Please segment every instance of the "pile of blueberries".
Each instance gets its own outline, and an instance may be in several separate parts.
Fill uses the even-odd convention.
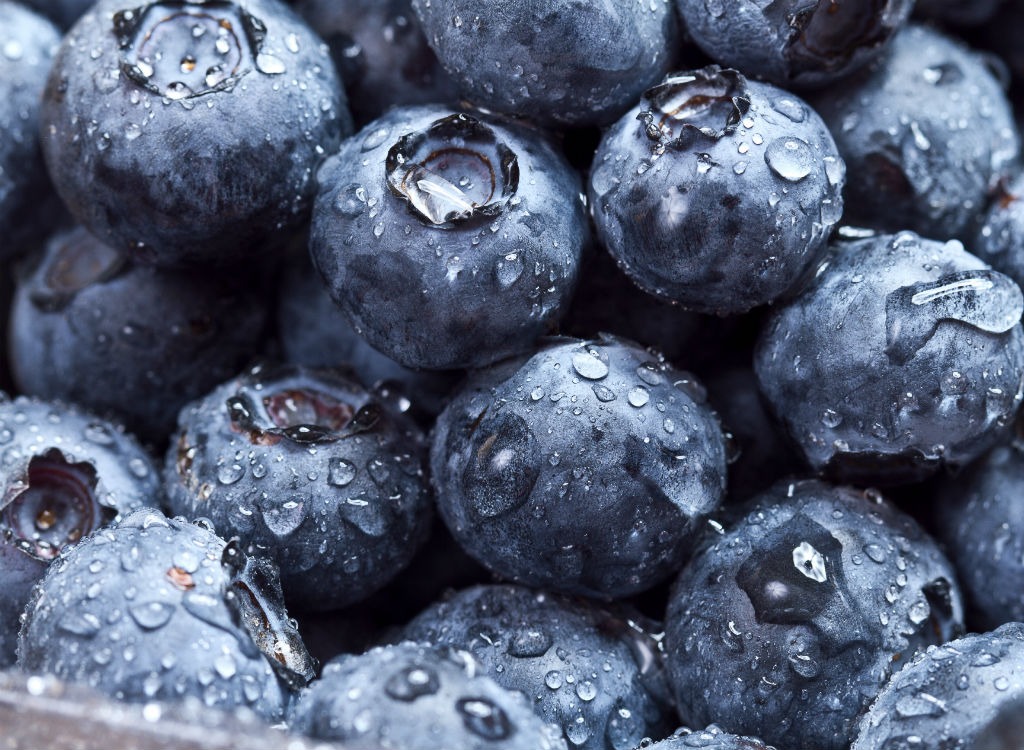
[[[848,750],[993,750],[1018,747],[1024,728],[1024,276],[1024,185],[1019,118],[1024,112],[1024,2],[1002,0],[0,0],[0,633],[0,666],[82,684],[117,701],[150,706],[196,701],[354,750]]]

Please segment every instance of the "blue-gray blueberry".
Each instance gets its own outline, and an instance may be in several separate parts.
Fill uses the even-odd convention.
[[[510,360],[473,376],[436,421],[431,451],[432,480],[436,488],[440,512],[458,542],[475,558],[504,579],[557,591],[609,599],[638,593],[671,576],[687,558],[725,492],[725,445],[717,418],[704,401],[704,391],[691,374],[676,370],[655,354],[627,341],[606,337],[595,340],[551,339],[532,356]]]
[[[963,631],[963,611],[953,568],[930,537],[909,517],[874,492],[807,482],[778,484],[746,505],[743,517],[694,556],[675,583],[666,618],[666,661],[681,720],[690,727],[716,722],[728,731],[756,736],[778,747],[844,750],[854,737],[857,719],[896,671],[921,649],[946,642]]]
[[[407,367],[433,369],[479,367],[527,350],[564,315],[576,283],[581,253],[590,235],[578,175],[539,131],[477,113],[461,112],[437,106],[394,108],[353,137],[319,171],[320,190],[314,210],[310,247],[312,257],[332,296],[361,335],[375,348]]]
[[[671,76],[644,93],[641,100],[606,132],[595,155],[589,182],[590,206],[599,239],[630,278],[645,291],[695,311],[722,314],[739,313],[777,299],[793,285],[822,248],[843,212],[844,163],[824,122],[802,100],[772,85],[751,81],[735,70],[711,66]]]
[[[1024,297],[1016,283],[964,250],[959,241],[937,242],[906,232],[891,236],[848,231],[849,238],[833,242],[808,285],[770,317],[755,350],[755,369],[764,395],[813,470],[867,484],[913,482],[936,472],[941,466],[962,467],[998,442],[1005,434],[1020,404],[1024,379],[1024,334],[1019,323],[1024,306]]]

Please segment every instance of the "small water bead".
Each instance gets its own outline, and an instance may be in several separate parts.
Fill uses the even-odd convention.
[[[636,386],[629,391],[627,398],[628,401],[633,407],[640,408],[646,405],[650,400],[650,394],[648,390],[642,386]]]
[[[332,486],[342,487],[349,485],[355,478],[357,474],[357,467],[351,462],[343,458],[335,458],[330,461],[328,475],[328,481]]]

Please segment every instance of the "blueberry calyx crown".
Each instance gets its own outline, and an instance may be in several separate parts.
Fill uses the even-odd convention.
[[[1019,322],[1024,311],[1024,295],[1016,283],[1006,275],[990,270],[974,270],[947,274],[934,281],[925,281],[901,287],[889,293],[886,298],[886,327],[887,341],[886,352],[893,364],[904,365],[929,341],[942,320],[959,321],[983,332],[1001,334],[1008,332]]]
[[[187,99],[232,89],[239,80],[254,68],[266,74],[284,73],[282,62],[261,51],[267,30],[264,23],[229,0],[167,0],[116,12],[113,18],[114,31],[122,54],[122,71],[129,80],[148,91],[173,100]]]
[[[724,69],[714,65],[687,73],[673,76],[646,91],[642,99],[643,110],[636,116],[643,126],[645,135],[655,144],[655,150],[661,152],[668,148],[680,150],[688,148],[700,139],[718,140],[733,132],[750,108],[751,102],[745,77],[734,69]]]
[[[72,463],[58,450],[54,448],[30,459],[23,480],[12,484],[0,516],[0,524],[6,537],[18,547],[36,559],[47,561],[56,557],[63,547],[75,543],[98,527],[112,521],[116,514],[114,509],[100,503],[97,494],[97,476],[95,468],[90,463]]]
[[[790,64],[793,76],[806,72],[841,70],[848,63],[858,49],[873,47],[885,42],[889,35],[883,20],[890,0],[871,0],[856,2],[829,0],[818,0],[813,6],[800,9],[788,18],[792,31],[783,51]]]
[[[381,418],[382,406],[372,401],[357,408],[339,395],[349,390],[340,382],[338,391],[329,393],[321,387],[308,386],[305,377],[295,368],[282,368],[268,377],[264,376],[262,368],[258,367],[252,370],[235,395],[227,399],[226,405],[232,425],[238,431],[247,433],[254,444],[275,444],[282,439],[304,444],[337,441],[372,429]],[[330,377],[321,373],[320,384],[330,383]]]
[[[385,163],[386,181],[391,192],[408,203],[410,211],[426,224],[446,229],[476,219],[498,216],[518,190],[519,168],[517,155],[500,140],[494,130],[470,115],[455,114],[437,120],[423,130],[402,136],[389,150]]]
[[[59,245],[48,264],[41,272],[45,287],[32,290],[30,299],[36,307],[43,311],[54,312],[68,305],[78,292],[92,285],[113,278],[124,267],[125,257],[109,246],[96,239],[83,229],[79,228],[61,236],[57,241]]]

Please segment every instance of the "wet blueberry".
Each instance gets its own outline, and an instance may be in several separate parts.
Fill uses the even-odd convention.
[[[471,114],[433,107],[395,108],[352,138],[322,168],[312,227],[311,254],[333,298],[372,346],[405,366],[438,369],[482,366],[529,348],[564,312],[577,279],[579,258],[589,235],[577,175],[537,131]]]
[[[132,437],[111,424],[69,406],[22,397],[9,401],[0,393],[0,445],[4,449],[0,463],[0,665],[14,663],[18,619],[29,598],[29,592],[61,550],[78,542],[87,534],[142,506],[157,506],[161,498],[159,475],[147,454]]]
[[[238,538],[245,551],[275,560],[280,565],[285,596],[296,610],[326,610],[350,604],[380,588],[406,565],[426,536],[431,513],[427,482],[424,476],[425,451],[422,437],[412,423],[387,407],[357,383],[331,371],[258,367],[220,386],[181,412],[178,436],[167,452],[165,479],[169,507],[174,514],[211,520],[221,535]]]
[[[320,739],[342,741],[344,747],[358,750],[565,750],[557,729],[534,715],[524,696],[504,689],[482,674],[473,656],[466,652],[407,643],[373,649],[359,656],[344,655],[327,664],[322,675],[301,695],[289,717],[292,730]]]
[[[666,73],[675,53],[679,31],[671,0],[619,3],[598,3],[556,0],[540,3],[499,0],[412,0],[429,43],[466,98],[487,109],[519,115],[550,126],[605,125],[623,113],[648,88]]]
[[[722,730],[719,726],[712,724],[703,730],[695,731],[685,728],[679,729],[671,736],[659,742],[643,743],[638,747],[643,750],[775,750],[755,738],[730,734]]]
[[[599,238],[627,275],[647,292],[697,311],[723,314],[741,312],[776,299],[786,291],[813,260],[842,214],[843,163],[822,120],[799,99],[770,85],[749,81],[736,71],[713,66],[672,76],[644,94],[642,101],[607,131],[596,153],[589,186],[591,208]]]
[[[1006,274],[1019,284],[1024,284],[1024,173],[1020,173],[1012,182],[1000,189],[988,211],[971,247],[971,251],[998,271]]]
[[[876,57],[891,37],[906,21],[914,5],[913,0],[789,0],[766,3],[742,2],[732,4],[723,0],[675,0],[691,38],[715,61],[739,69],[749,75],[769,80],[783,87],[819,87],[827,85],[857,69]]]
[[[1007,175],[1020,152],[1019,136],[1002,86],[983,58],[940,32],[912,24],[894,37],[886,55],[864,71],[810,99],[830,127],[847,166],[846,221],[888,231],[912,230],[938,240],[962,235],[973,218],[984,210],[987,198]]]
[[[508,585],[492,585],[464,589],[418,615],[401,633],[403,639],[453,647],[471,652],[491,678],[504,688],[534,697],[533,710],[543,719],[560,727],[571,746],[593,750],[633,750],[644,736],[663,736],[675,721],[663,672],[658,640],[638,614],[624,610],[613,612],[588,602]]]
[[[49,188],[39,148],[38,136],[40,100],[53,58],[60,41],[59,32],[51,23],[15,2],[0,0],[0,135],[0,262],[6,261],[21,248],[21,243],[31,228],[25,214],[32,212]]]
[[[441,513],[454,536],[471,555],[502,577],[533,586],[603,598],[623,597],[647,589],[671,575],[689,555],[709,514],[717,507],[725,490],[725,448],[717,418],[704,402],[703,390],[691,375],[674,369],[654,354],[624,340],[606,338],[588,341],[556,338],[531,357],[509,361],[474,376],[437,419],[431,453],[432,471]]]
[[[455,102],[458,98],[454,83],[442,67],[428,44],[409,0],[302,0],[296,4],[296,9],[331,47],[331,54],[340,73],[357,123],[363,124],[377,118],[392,106],[401,105]]]
[[[1000,439],[1020,405],[1024,376],[1024,335],[1019,324],[1024,302],[1018,285],[965,251],[959,242],[939,243],[906,233],[837,241],[831,245],[812,282],[769,320],[755,351],[755,369],[764,395],[814,470],[866,483],[896,483],[920,480],[942,466],[959,467],[976,458]]]
[[[779,483],[745,507],[745,516],[693,558],[677,580],[666,616],[666,660],[683,724],[702,726],[713,720],[729,731],[757,736],[780,747],[842,750],[853,737],[856,719],[882,688],[888,677],[917,651],[957,636],[962,628],[962,609],[952,567],[935,544],[913,521],[872,491],[861,492],[812,481],[793,484]]]
[[[850,750],[942,750],[946,748],[971,748],[975,750],[1007,750],[1019,746],[1020,734],[1014,735],[1010,744],[995,744],[989,731],[998,732],[1004,710],[1018,710],[1024,697],[1024,624],[1011,623],[989,633],[972,635],[926,650],[894,677],[859,723],[857,736]]]
[[[164,270],[130,261],[79,227],[53,236],[32,271],[18,282],[12,311],[9,346],[13,377],[21,391],[42,397],[64,399],[120,421],[146,440],[162,446],[173,428],[180,408],[243,368],[258,349],[265,333],[268,312],[260,285],[243,273],[218,275],[206,271]]]
[[[326,154],[334,151],[350,124],[343,92],[325,46],[303,21],[278,0],[249,0],[242,5],[231,0],[166,0],[127,6],[124,0],[102,0],[81,18],[65,38],[50,75],[41,116],[42,148],[58,191],[75,217],[100,239],[144,259],[163,265],[253,262],[289,230],[305,221],[315,192],[315,170]]]
[[[937,532],[957,570],[969,606],[970,624],[980,630],[987,630],[1012,621],[1024,622],[1024,518],[1024,510],[1019,501],[1024,488],[1024,455],[1019,444],[996,448],[966,474],[948,485],[936,506]]]
[[[283,607],[276,568],[270,563],[245,556],[204,527],[166,518],[156,510],[139,510],[111,529],[101,530],[69,549],[54,563],[33,593],[19,638],[18,665],[22,670],[52,673],[65,680],[84,683],[125,701],[180,700],[186,696],[201,698],[206,705],[227,708],[244,705],[268,719],[281,719],[289,694],[313,677],[313,665]]]

